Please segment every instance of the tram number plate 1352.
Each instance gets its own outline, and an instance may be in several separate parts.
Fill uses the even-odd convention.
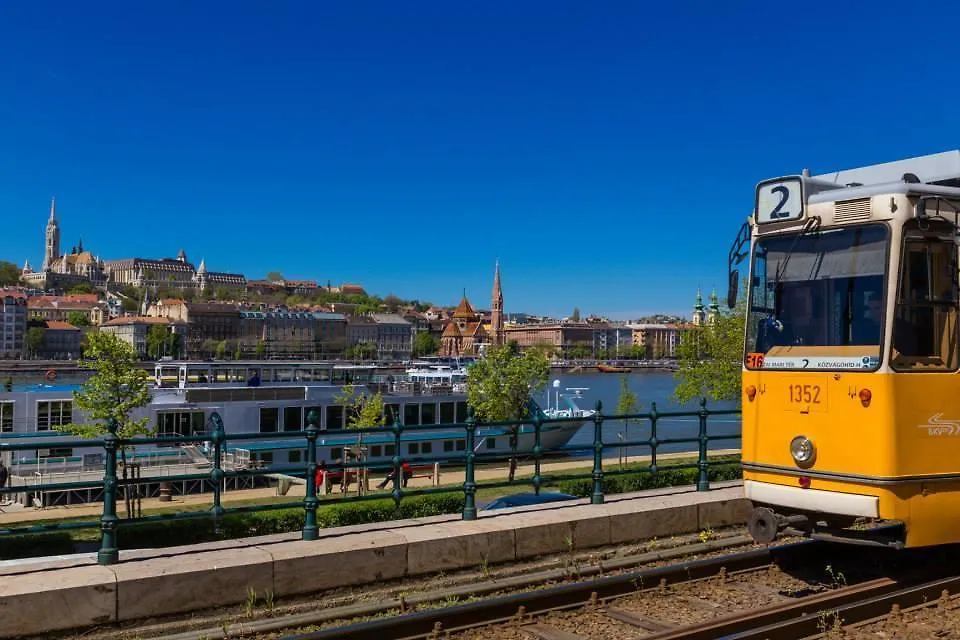
[[[826,388],[819,383],[811,382],[810,383],[798,381],[787,385],[789,405],[791,409],[805,411],[820,411],[825,409],[826,401]]]

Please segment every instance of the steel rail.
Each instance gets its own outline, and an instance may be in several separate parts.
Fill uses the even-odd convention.
[[[810,555],[828,548],[828,544],[815,540],[804,541],[711,558],[634,571],[622,574],[551,587],[532,592],[512,594],[486,600],[341,626],[287,637],[288,640],[322,640],[335,638],[345,640],[386,640],[392,638],[412,638],[495,623],[556,610],[580,607],[590,603],[659,587],[664,584],[675,584],[712,577],[724,571],[729,573],[759,569],[775,563],[788,563],[802,559],[808,560]]]

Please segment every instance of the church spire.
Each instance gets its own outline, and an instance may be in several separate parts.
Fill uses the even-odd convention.
[[[53,196],[51,200],[50,211],[48,223],[56,223],[55,204],[55,196]]]
[[[505,344],[504,324],[503,313],[503,298],[500,275],[499,263],[498,259],[495,264],[495,272],[492,299],[491,325],[492,339],[493,344],[498,346]]]

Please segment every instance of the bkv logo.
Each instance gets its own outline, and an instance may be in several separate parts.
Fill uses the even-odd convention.
[[[937,413],[930,417],[927,424],[916,425],[920,428],[927,429],[927,436],[956,436],[960,435],[960,420],[943,420],[943,413]]]

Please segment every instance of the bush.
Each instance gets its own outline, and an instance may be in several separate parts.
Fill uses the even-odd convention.
[[[649,489],[697,484],[699,472],[695,468],[677,468],[663,467],[655,477],[649,470],[619,475],[608,475],[604,477],[603,484],[605,494],[629,493]],[[593,490],[593,481],[589,479],[576,479],[557,482],[558,491],[579,497],[589,497]],[[711,482],[718,482],[742,478],[742,470],[739,464],[724,464],[710,467],[707,475]]]

